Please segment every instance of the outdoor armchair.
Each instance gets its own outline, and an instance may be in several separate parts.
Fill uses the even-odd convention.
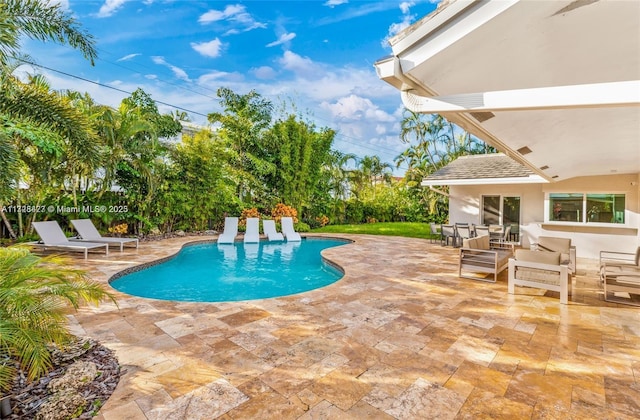
[[[571,239],[567,238],[555,237],[540,236],[537,241],[531,245],[531,250],[551,252],[556,251],[561,253],[561,263],[568,266],[570,274],[575,274],[576,270],[576,247],[571,245]]]
[[[462,246],[459,251],[459,277],[491,282],[496,282],[498,274],[503,271],[508,267],[508,261],[513,255],[513,244],[504,244],[492,243],[489,236],[482,236],[463,240]]]
[[[557,251],[542,252],[523,249],[519,249],[515,251],[515,258],[509,259],[508,294],[515,294],[515,286],[521,286],[555,291],[560,293],[560,304],[568,304],[568,297],[571,293],[571,278],[567,264],[561,264],[561,253]]]
[[[638,247],[635,253],[631,253],[612,251],[600,251],[600,273],[604,288],[604,300],[612,302],[640,306],[640,247]]]

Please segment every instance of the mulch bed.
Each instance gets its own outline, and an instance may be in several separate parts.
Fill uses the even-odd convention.
[[[75,413],[75,419],[89,419],[94,417],[114,391],[119,381],[121,373],[119,364],[112,350],[91,339],[78,339],[78,341],[63,351],[56,350],[52,352],[54,367],[49,373],[38,380],[31,382],[27,381],[25,373],[20,371],[11,392],[11,401],[12,413],[5,419],[31,419],[40,418],[53,420],[59,418],[69,418],[66,413],[58,413],[60,417],[50,413],[43,416],[40,410],[52,395],[47,386],[53,380],[62,377],[70,365],[78,361],[95,363],[99,373],[93,380],[82,383],[77,392],[86,402],[81,413]]]

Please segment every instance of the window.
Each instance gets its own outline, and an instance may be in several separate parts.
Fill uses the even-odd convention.
[[[512,230],[517,229],[520,223],[520,197],[494,195],[496,196],[483,196],[482,199],[483,202],[482,207],[481,222],[486,225],[495,224],[499,224],[512,225]]]
[[[564,193],[555,193],[549,195],[549,203],[550,207],[549,218],[550,221],[569,221],[573,222],[582,221],[583,203],[584,194]]]
[[[593,194],[571,193],[551,193],[549,196],[549,206],[548,221],[562,221],[584,223],[604,223],[625,224],[625,194]]]
[[[586,196],[587,222],[612,223],[621,224],[625,223],[625,194],[587,194]]]

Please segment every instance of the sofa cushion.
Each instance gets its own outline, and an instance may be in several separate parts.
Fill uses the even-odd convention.
[[[462,247],[464,248],[471,249],[478,249],[477,246],[477,242],[476,238],[464,238]]]
[[[505,250],[498,250],[497,253],[498,267],[502,267],[503,266],[508,265],[508,260],[513,257],[513,255],[511,251]]]
[[[546,252],[536,251],[524,249],[517,249],[515,252],[515,259],[525,261],[539,263],[544,264],[559,265],[561,261],[561,253],[556,251],[550,252]]]
[[[525,267],[517,267],[516,273],[516,277],[520,280],[532,281],[534,282],[554,285],[558,285],[560,281],[560,273],[555,271],[538,269]]]
[[[540,236],[538,239],[538,244],[545,250],[553,251],[557,251],[568,255],[570,251],[571,243],[571,239],[555,237]]]
[[[485,250],[489,250],[490,248],[490,236],[486,235],[478,237],[476,239],[475,237],[477,249]]]

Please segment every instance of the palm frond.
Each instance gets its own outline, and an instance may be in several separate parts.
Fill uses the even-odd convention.
[[[6,29],[8,41],[11,41],[11,31],[42,41],[52,41],[62,44],[67,44],[73,48],[79,50],[93,65],[97,55],[94,37],[85,30],[82,30],[78,22],[69,14],[64,11],[59,3],[36,0],[4,0],[2,9],[9,27]],[[16,48],[15,42],[8,47]]]

